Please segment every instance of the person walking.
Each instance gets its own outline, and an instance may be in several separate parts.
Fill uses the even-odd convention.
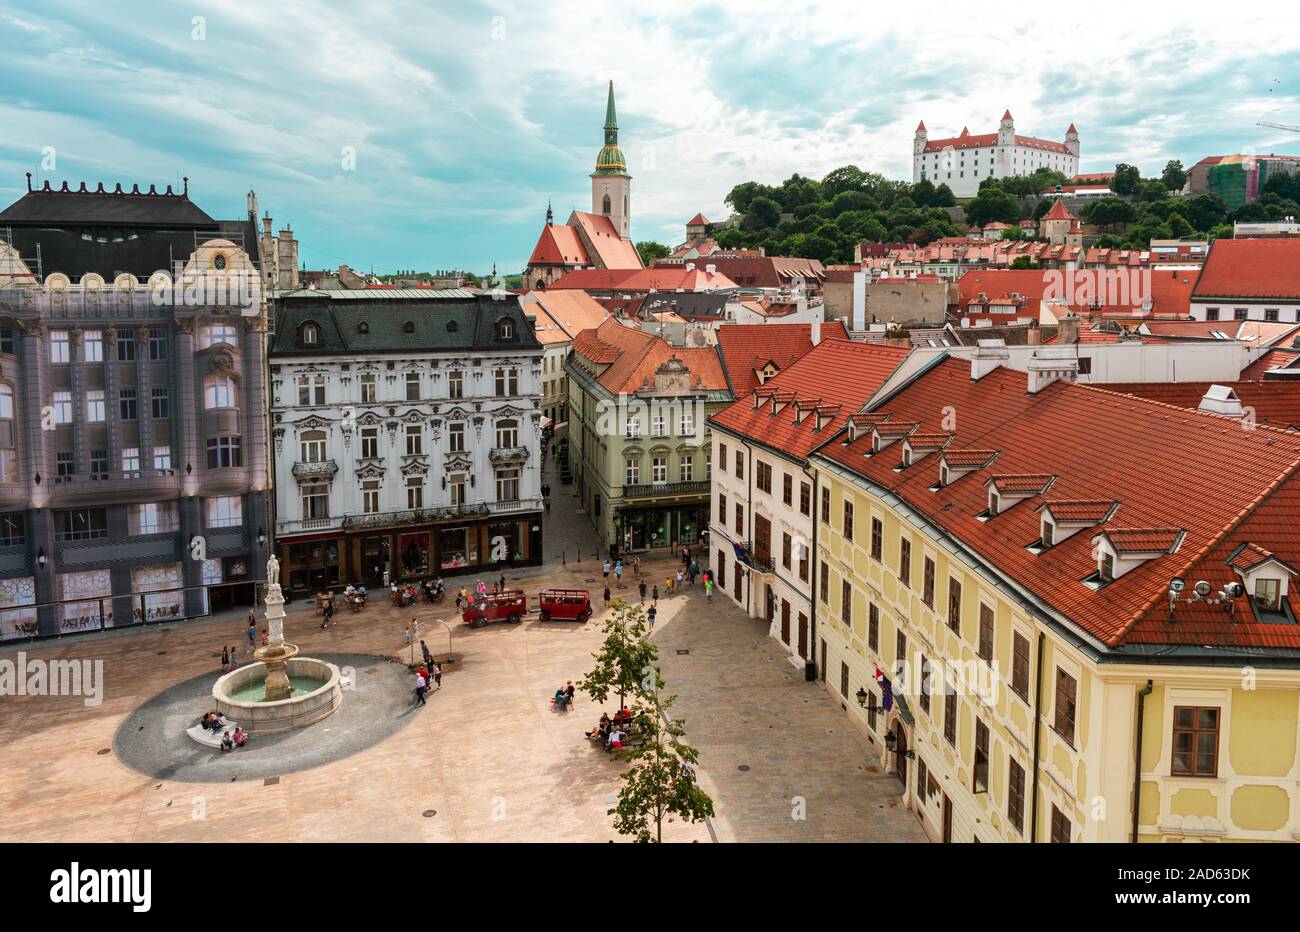
[[[433,666],[433,677],[435,684],[435,688],[440,689],[441,687],[441,681],[443,672],[441,663],[435,663]]]
[[[646,595],[647,587],[646,583],[643,578],[639,583],[639,589],[640,601],[644,603]]]
[[[408,622],[404,629],[405,643],[409,645],[411,642],[411,626],[409,622]]]
[[[256,624],[254,612],[250,608],[246,633],[249,644],[250,653],[256,645]]]
[[[426,666],[431,666],[432,658],[430,650],[424,640],[421,640],[420,643],[423,659]]]
[[[223,646],[221,661],[223,673],[230,671],[230,656],[228,647],[224,645]]]
[[[621,577],[623,569],[623,565],[621,559],[615,562],[614,570],[616,581],[616,585],[618,588],[622,588]]]
[[[499,591],[503,593],[506,591],[506,577],[503,571],[499,578]]]
[[[412,637],[417,640],[419,639],[419,635],[420,627],[418,619],[413,618],[411,623],[412,625]]]
[[[714,585],[712,579],[706,577],[704,583],[704,587],[706,595],[706,601],[711,603],[712,599]]]
[[[604,604],[606,608],[608,608],[611,600],[611,592],[607,583],[604,587],[603,594]]]
[[[635,576],[639,579],[641,576],[641,560],[639,555],[635,556],[633,561]]]
[[[690,565],[688,570],[689,584],[693,586],[699,573],[699,569],[698,562],[693,560]]]
[[[609,576],[610,568],[610,563],[608,559],[603,562],[602,570],[603,578],[607,581]]]
[[[657,604],[659,593],[659,589],[657,583],[653,586],[652,593],[652,604]]]
[[[415,694],[416,700],[418,705],[426,705],[426,700],[427,681],[424,676],[418,671],[416,677]]]
[[[679,590],[685,578],[683,569],[679,568],[676,572],[675,581],[675,588]]]
[[[231,646],[230,655],[230,668],[232,671],[238,668],[237,645]]]
[[[652,605],[647,611],[647,616],[649,628],[652,632],[654,630],[655,620],[656,622],[657,609]]]

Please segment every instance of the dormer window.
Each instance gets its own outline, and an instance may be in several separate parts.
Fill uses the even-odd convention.
[[[1285,619],[1294,623],[1289,607],[1288,594],[1290,581],[1297,571],[1295,567],[1283,561],[1273,553],[1253,543],[1240,545],[1226,561],[1236,573],[1246,592],[1250,594],[1250,604],[1257,618],[1268,615],[1274,621]]]
[[[303,325],[300,332],[302,345],[307,346],[314,346],[319,344],[320,331],[318,325],[309,321]]]
[[[508,318],[502,318],[496,322],[496,336],[498,340],[509,340],[514,338],[514,326],[513,321]]]
[[[407,320],[403,325],[403,332],[409,334],[414,334],[416,327],[414,322]]]
[[[1103,552],[1100,557],[1098,565],[1098,578],[1104,584],[1114,581],[1115,576],[1114,571],[1114,556],[1108,552]]]
[[[1276,578],[1268,578],[1262,577],[1255,580],[1255,589],[1253,597],[1256,605],[1261,611],[1272,612],[1280,612],[1281,602],[1281,581]]]
[[[1050,520],[1044,520],[1041,525],[1040,542],[1043,549],[1049,549],[1053,546],[1054,540],[1054,527]]]
[[[357,324],[357,332],[360,334],[369,334],[369,327],[368,323],[363,321]]]

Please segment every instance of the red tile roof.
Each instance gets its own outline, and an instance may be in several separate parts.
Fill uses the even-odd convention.
[[[1071,220],[1079,219],[1075,215],[1066,208],[1062,199],[1058,197],[1052,206],[1046,214],[1042,217],[1042,221]]]
[[[693,292],[735,289],[737,284],[721,272],[710,273],[700,266],[689,269],[681,265],[663,267],[657,266],[646,269],[594,270],[590,269],[576,270],[563,275],[549,286],[548,290],[574,289],[587,290],[610,290],[624,292],[683,291]]]
[[[717,331],[718,345],[732,388],[737,398],[747,395],[760,385],[756,371],[770,361],[783,370],[813,348],[810,324],[766,324],[729,324],[720,326]],[[849,336],[843,322],[835,321],[821,324],[822,342],[829,340],[847,340]]]
[[[770,400],[754,408],[755,392],[737,393],[737,401],[710,419],[715,426],[800,458],[842,426],[842,422],[834,418],[834,410],[859,408],[877,391],[906,356],[908,351],[901,348],[836,339],[822,342],[767,382],[757,392],[759,399],[773,393],[792,393],[795,407],[787,407],[773,415]],[[817,416],[805,413],[797,425],[794,411],[810,407],[815,402],[813,409],[834,419],[818,428]]]
[[[1300,301],[1300,239],[1219,239],[1214,240],[1194,290],[1196,300],[1212,300],[1218,298],[1272,298]]]
[[[569,218],[568,225],[573,228],[581,228],[590,247],[590,251],[594,251],[593,263],[608,269],[642,269],[643,264],[633,243],[621,238],[610,219],[603,215],[574,211]]]
[[[583,331],[574,339],[575,364],[583,366],[592,372],[597,382],[612,393],[633,393],[653,383],[656,370],[671,358],[679,359],[690,371],[691,387],[714,391],[726,391],[728,386],[718,354],[714,348],[678,348],[655,336],[609,319],[596,328]]]
[[[1174,551],[1182,541],[1186,532],[1182,529],[1160,528],[1103,528],[1099,533],[1109,541],[1117,554],[1166,553]]]
[[[1295,368],[1291,365],[1300,355],[1300,350],[1286,349],[1271,349],[1241,371],[1241,380],[1246,381],[1262,380],[1268,370],[1276,368]]]
[[[1300,430],[1300,381],[1279,379],[1265,381],[1149,383],[1106,383],[1097,387],[1160,402],[1182,408],[1197,410],[1211,386],[1217,384],[1232,390],[1243,407],[1249,409],[1255,423],[1280,429]]]
[[[569,226],[549,223],[544,226],[528,263],[529,266],[561,265],[568,266],[583,266],[592,264],[587,252],[578,235],[577,230]]]
[[[1174,576],[1207,581],[1219,589],[1236,575],[1225,561],[1242,544],[1253,543],[1300,565],[1300,437],[1266,427],[1246,431],[1224,419],[1076,383],[1057,382],[1033,395],[1025,393],[1025,375],[1002,367],[972,382],[968,362],[948,358],[871,408],[901,421],[917,420],[932,431],[945,409],[959,411],[955,440],[942,457],[950,464],[961,459],[963,446],[995,451],[998,475],[1053,474],[1052,501],[1118,501],[1123,528],[1101,525],[1125,546],[1174,546],[1174,531],[1186,532],[1174,553],[1148,560],[1098,590],[1082,584],[1097,571],[1090,534],[1076,534],[1046,551],[1026,548],[1040,534],[1038,509],[1018,506],[983,521],[987,497],[980,469],[931,492],[939,473],[932,459],[901,470],[895,456],[866,456],[870,440],[864,436],[846,445],[840,433],[811,454],[858,474],[887,491],[1089,635],[1112,647],[1135,644],[1219,645],[1300,648],[1300,625],[1258,623],[1242,599],[1231,620],[1223,606],[1179,603],[1174,624],[1169,623],[1168,581]],[[1300,590],[1289,596],[1300,608]]]
[[[1064,522],[1086,522],[1097,523],[1105,520],[1113,514],[1118,504],[1111,500],[1047,500],[1042,507],[1056,520]]]
[[[687,226],[695,226],[708,225],[709,221],[704,217],[702,213],[697,213],[691,220],[687,221]]]

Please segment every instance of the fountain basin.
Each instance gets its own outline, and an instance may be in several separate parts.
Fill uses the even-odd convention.
[[[295,657],[286,661],[286,672],[291,683],[313,688],[285,699],[266,701],[261,698],[261,688],[267,676],[267,664],[260,662],[248,664],[220,677],[213,687],[213,698],[218,711],[253,735],[271,735],[309,726],[331,715],[342,704],[342,690],[338,666],[311,658]]]

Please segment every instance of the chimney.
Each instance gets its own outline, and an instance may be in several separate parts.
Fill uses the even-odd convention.
[[[712,264],[708,264],[705,268],[706,273],[711,276],[716,274],[716,265]]]
[[[1058,380],[1075,381],[1077,377],[1079,364],[1075,349],[1050,346],[1037,349],[1027,364],[1027,394],[1036,394]]]
[[[812,321],[811,328],[811,343],[814,347],[819,345],[821,341],[821,320],[817,318]]]
[[[866,290],[866,270],[856,270],[853,274],[853,287],[852,308],[851,329],[856,332],[864,331],[866,327],[865,318]]]
[[[1009,353],[1002,339],[980,339],[975,351],[971,356],[971,381],[977,381],[1009,360]]]
[[[1068,312],[1059,319],[1058,324],[1057,341],[1058,345],[1073,345],[1079,343],[1079,318],[1072,312]]]
[[[688,272],[691,272],[695,270],[695,263],[687,263],[684,269]]]
[[[1041,345],[1041,330],[1035,323],[1027,329],[1027,345],[1034,346]]]

